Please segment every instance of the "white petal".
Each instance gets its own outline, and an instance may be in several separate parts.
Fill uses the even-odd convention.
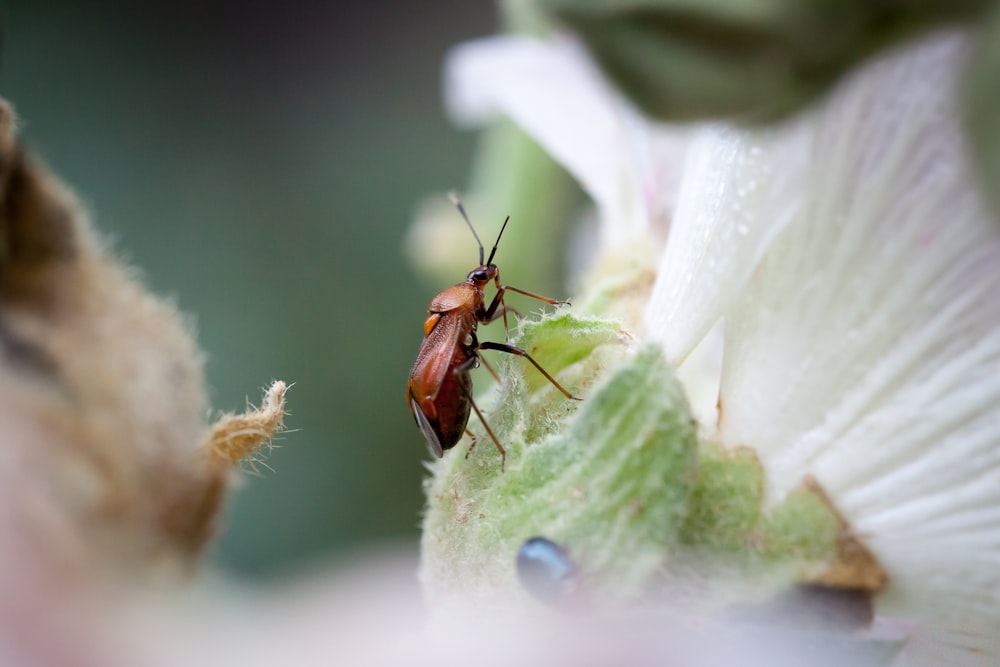
[[[768,246],[796,212],[786,193],[796,191],[798,178],[808,161],[807,144],[800,139],[805,130],[795,125],[779,133],[741,130],[712,126],[698,131],[690,142],[677,207],[646,314],[647,334],[664,345],[668,359],[678,364],[685,359],[741,293]]]
[[[445,74],[446,105],[453,118],[465,124],[480,124],[505,113],[581,183],[601,210],[603,246],[628,242],[646,229],[651,216],[651,178],[656,176],[646,123],[607,86],[581,49],[568,40],[545,42],[523,37],[501,37],[478,40],[458,46],[448,56]]]
[[[683,364],[677,368],[677,378],[683,386],[693,416],[699,424],[703,436],[715,439],[718,416],[717,405],[719,395],[724,341],[724,328],[721,322],[712,328],[686,358]]]
[[[756,270],[737,308],[727,318],[720,429],[727,444],[754,446],[769,472],[769,495],[776,500],[808,474],[814,475],[889,572],[891,585],[884,602],[906,613],[931,610],[963,623],[972,618],[997,623],[1000,608],[1000,233],[973,187],[953,101],[964,50],[962,40],[951,35],[871,67],[844,86],[809,121],[809,156],[797,189],[786,193],[796,212]]]

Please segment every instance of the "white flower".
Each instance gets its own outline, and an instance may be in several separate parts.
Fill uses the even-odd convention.
[[[645,242],[650,226],[666,226],[675,203],[688,133],[676,128],[650,125],[610,89],[573,41],[565,41],[549,44],[528,38],[508,37],[488,39],[459,46],[451,52],[445,74],[446,105],[454,119],[465,125],[481,124],[502,111],[531,135],[576,178],[598,206],[601,222],[601,244],[604,249],[615,249]]]
[[[955,108],[955,84],[966,49],[962,35],[943,35],[866,68],[844,82],[821,106],[780,127],[756,131],[706,125],[697,129],[686,154],[676,132],[643,121],[608,89],[573,43],[506,38],[469,43],[454,52],[449,65],[449,102],[454,116],[465,121],[484,121],[490,113],[507,113],[577,177],[599,207],[604,247],[632,248],[656,223],[673,218],[645,319],[646,334],[660,343],[691,384],[689,393],[704,427],[727,446],[752,446],[766,468],[768,502],[778,502],[807,476],[815,477],[887,572],[890,586],[877,600],[879,613],[934,621],[929,627],[957,629],[949,664],[992,664],[1000,650],[986,634],[1000,625],[1000,298],[1000,230],[974,188]],[[917,638],[913,653],[927,661],[942,644],[921,645]]]

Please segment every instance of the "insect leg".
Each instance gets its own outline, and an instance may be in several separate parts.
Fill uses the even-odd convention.
[[[478,357],[482,364],[491,374],[495,380],[499,383],[501,382],[500,378],[493,367],[486,361],[485,357],[480,356]]]
[[[512,310],[520,319],[520,314],[515,310],[506,306],[504,302],[504,295],[505,289],[499,284],[499,277],[495,281],[498,290],[490,304],[477,318],[481,322],[485,324],[491,323],[501,316],[504,318],[505,336],[509,336],[509,327],[507,317],[507,312]]]
[[[482,414],[471,395],[469,399],[472,407],[479,419],[500,453],[502,458],[501,465],[501,473],[505,470],[506,451],[500,443]]]
[[[572,400],[583,400],[574,396],[569,392],[560,384],[546,371],[524,350],[511,345],[486,341],[479,344],[479,349],[495,350],[517,355],[526,358],[543,376],[568,398]]]
[[[470,429],[466,428],[464,433],[470,437],[471,443],[466,453],[465,457],[467,460],[476,444],[478,440],[475,435]]]
[[[557,300],[520,289],[515,287],[504,285],[498,285],[497,288],[501,293],[507,290],[533,298],[552,305],[564,305],[569,304],[569,301]]]
[[[521,294],[554,306],[561,306],[570,302],[568,301],[561,301],[544,296],[508,285],[500,285],[500,276],[497,276],[495,281],[497,292],[494,296],[489,306],[483,313],[481,322],[491,322],[497,318],[496,311],[500,309],[508,307],[504,304],[503,298],[507,290]]]
[[[481,423],[502,456],[501,468],[502,473],[505,469],[506,451],[501,444],[482,414],[475,402],[471,392],[467,396],[474,411],[479,418]],[[453,373],[457,374],[467,372],[475,367],[476,363],[483,358],[474,354],[453,369]],[[492,368],[488,367],[496,378],[496,375]],[[473,447],[475,444],[475,437],[473,436]],[[471,433],[467,428],[466,433]]]
[[[498,273],[494,279],[494,282],[497,292],[489,306],[480,316],[479,321],[484,323],[488,323],[494,321],[498,317],[502,315],[504,319],[505,329],[508,329],[507,312],[509,311],[514,313],[520,318],[520,314],[515,309],[507,307],[504,302],[505,293],[509,290],[535,299],[551,305],[564,305],[570,303],[567,301],[562,301],[543,296],[514,287],[508,286],[501,284]]]
[[[509,340],[509,326],[507,318],[507,313],[509,312],[514,314],[519,320],[523,318],[521,314],[517,309],[505,305],[500,308],[487,320],[481,320],[482,324],[487,324],[491,323],[502,316],[504,321],[505,335],[505,340]]]

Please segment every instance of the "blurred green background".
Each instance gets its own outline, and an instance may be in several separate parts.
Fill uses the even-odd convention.
[[[14,104],[22,120],[22,136],[85,200],[101,228],[158,293],[171,296],[197,321],[199,340],[206,351],[212,403],[217,410],[239,410],[275,377],[291,382],[289,429],[259,477],[248,476],[228,508],[223,532],[213,548],[212,561],[229,572],[254,577],[269,575],[385,541],[417,542],[426,450],[404,402],[404,382],[420,341],[426,302],[442,287],[419,279],[405,258],[405,234],[417,203],[426,195],[465,185],[476,137],[450,128],[440,103],[440,68],[445,50],[458,41],[495,32],[494,5],[436,0],[385,2],[43,2],[36,0],[2,4],[3,38],[0,93]],[[476,249],[462,247],[472,264]]]

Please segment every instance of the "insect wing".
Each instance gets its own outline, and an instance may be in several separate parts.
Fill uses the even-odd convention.
[[[418,406],[423,401],[435,401],[447,374],[451,371],[453,356],[461,331],[458,320],[454,316],[444,315],[424,339],[410,375],[410,396],[417,401]],[[414,406],[414,413],[419,412],[419,408]]]
[[[410,400],[410,407],[422,434],[425,438],[430,453],[439,458],[443,456],[443,448],[439,439],[436,431],[427,418],[417,401],[411,395]]]
[[[438,417],[434,403],[446,378],[452,371],[453,352],[456,348],[461,330],[460,321],[453,316],[442,314],[437,319],[432,328],[426,334],[411,372],[408,387],[410,408],[419,427],[426,440],[429,451],[438,458],[442,457],[444,449],[438,429],[432,421],[436,422]],[[431,412],[430,417],[422,406],[426,406]]]

